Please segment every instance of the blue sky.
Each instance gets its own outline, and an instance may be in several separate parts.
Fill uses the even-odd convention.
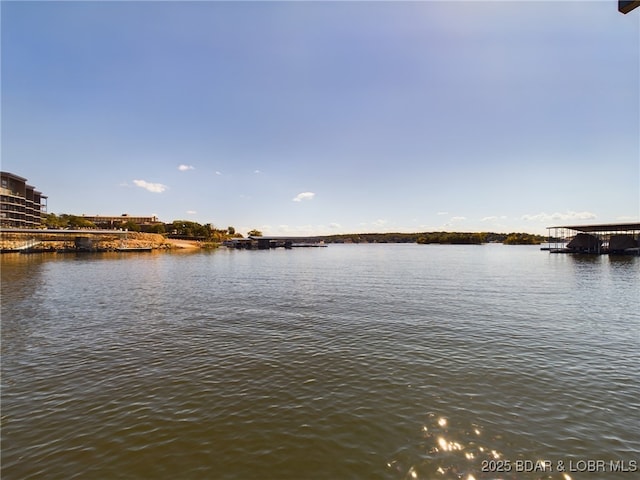
[[[640,218],[640,12],[618,13],[616,0],[592,2],[365,2],[2,2],[2,169],[22,176],[48,196],[49,212],[97,215],[157,215],[162,220],[187,219],[243,232],[256,228],[267,234],[316,234],[399,231],[524,231],[542,234],[549,225],[635,221]]]

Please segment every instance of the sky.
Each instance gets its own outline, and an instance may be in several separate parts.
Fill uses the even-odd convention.
[[[48,211],[56,214],[157,216],[164,222],[183,219],[246,233],[255,228],[269,235],[317,235],[376,232],[475,231],[546,233],[547,226],[640,220],[640,10],[619,14],[616,0],[599,1],[323,1],[69,2],[1,1],[1,168],[23,177],[48,197]]]

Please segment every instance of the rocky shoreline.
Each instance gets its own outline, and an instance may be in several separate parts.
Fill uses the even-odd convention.
[[[133,251],[148,250],[171,250],[180,249],[211,248],[210,244],[194,241],[169,239],[160,234],[129,232],[124,239],[117,236],[101,239],[92,239],[90,235],[67,239],[63,241],[59,240],[45,240],[37,242],[29,235],[21,234],[3,235],[0,241],[0,249],[2,253],[21,252],[29,253],[50,252],[66,252],[89,251],[103,252],[129,250]]]

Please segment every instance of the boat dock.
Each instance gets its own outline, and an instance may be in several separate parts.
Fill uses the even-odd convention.
[[[614,224],[571,225],[546,227],[549,233],[549,247],[544,249],[554,253],[614,254],[629,255],[640,255],[640,223],[616,223]]]
[[[327,247],[322,237],[277,236],[250,236],[247,238],[242,238],[234,239],[224,242],[223,245],[229,248],[242,249],[257,249],[264,250],[282,247],[287,249],[305,247]]]

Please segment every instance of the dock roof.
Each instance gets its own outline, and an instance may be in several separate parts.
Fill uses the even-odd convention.
[[[606,232],[629,231],[636,231],[640,230],[640,223],[612,223],[608,224],[575,225],[569,225],[546,227],[549,229],[567,229],[582,232]]]
[[[249,235],[249,239],[256,240],[282,241],[299,241],[316,240],[320,240],[325,237],[319,236],[255,236]]]

